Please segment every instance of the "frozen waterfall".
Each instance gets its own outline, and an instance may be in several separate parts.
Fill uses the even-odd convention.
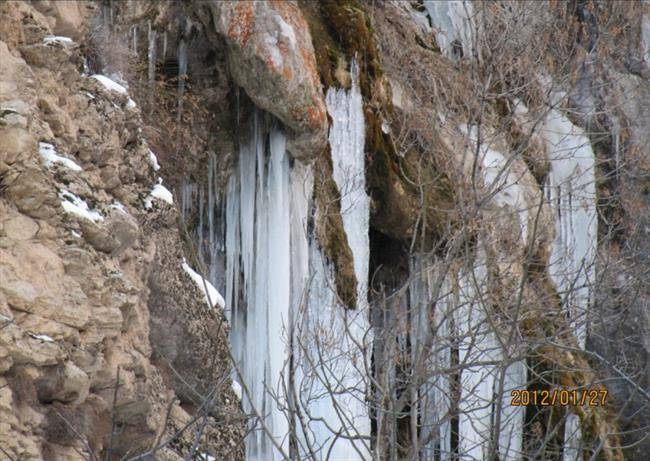
[[[227,304],[230,308],[233,349],[248,392],[244,399],[244,411],[260,414],[259,423],[245,440],[248,460],[263,460],[282,459],[276,446],[287,452],[290,415],[285,413],[286,401],[287,372],[285,362],[289,356],[288,330],[292,315],[297,309],[306,273],[306,264],[293,264],[297,252],[306,240],[306,219],[309,196],[303,193],[296,196],[291,195],[305,179],[298,169],[291,169],[285,146],[285,136],[275,122],[260,120],[261,116],[256,113],[252,125],[252,136],[240,147],[238,175],[231,178],[228,190],[226,224]]]
[[[580,347],[584,347],[586,338],[586,318],[590,300],[590,289],[595,279],[595,255],[597,247],[597,224],[595,170],[595,157],[589,140],[581,128],[577,127],[564,115],[554,109],[549,111],[542,127],[541,134],[546,142],[551,168],[545,188],[546,195],[554,212],[556,224],[556,235],[552,248],[550,272],[568,315]]]
[[[461,459],[476,460],[489,459],[492,447],[503,461],[521,459],[523,440],[524,408],[510,405],[510,392],[525,387],[526,372],[525,363],[516,358],[510,358],[510,352],[503,347],[493,326],[491,305],[487,302],[487,272],[483,258],[479,254],[475,263],[457,274],[444,270],[442,263],[427,255],[413,257],[410,268],[409,301],[413,312],[411,332],[414,345],[414,363],[417,363],[417,354],[428,354],[425,364],[427,379],[420,387],[420,438],[425,442],[420,451],[421,460],[442,460]],[[495,434],[498,434],[497,446],[490,447]],[[457,426],[456,434],[452,435],[452,423],[455,419]],[[494,416],[500,414],[498,426]],[[458,373],[453,372],[455,365],[460,369]]]
[[[474,46],[473,39],[473,30],[474,25],[472,20],[473,12],[473,7],[472,2],[464,0],[448,0],[444,1],[434,0],[425,0],[424,5],[436,34],[436,40],[442,53],[448,57],[459,58],[461,53],[468,55],[472,55]]]
[[[225,246],[226,256],[226,303],[229,308],[233,351],[248,392],[244,392],[244,411],[261,415],[246,440],[247,460],[282,460],[282,452],[296,460],[312,455],[317,459],[360,460],[369,458],[370,421],[365,400],[369,363],[367,298],[369,247],[368,237],[369,199],[365,191],[364,140],[365,130],[360,90],[355,82],[350,90],[329,90],[327,98],[328,110],[333,120],[330,136],[334,178],[341,191],[341,210],[344,226],[354,259],[358,301],[357,310],[346,309],[336,295],[333,272],[309,226],[313,213],[312,195],[313,183],[311,167],[297,161],[291,162],[285,147],[285,137],[278,124],[257,112],[253,116],[250,138],[241,145],[236,173],[231,176],[227,189]]]
[[[367,373],[370,368],[368,353],[370,346],[368,304],[369,232],[369,199],[365,189],[365,128],[362,97],[358,84],[358,66],[353,60],[351,69],[352,85],[349,90],[329,88],[326,99],[327,109],[332,119],[329,136],[333,167],[333,176],[341,194],[341,213],[344,227],[354,260],[354,270],[357,280],[357,305],[355,310],[346,309],[335,297],[333,274],[321,253],[312,243],[311,266],[314,274],[310,293],[307,325],[312,334],[307,343],[313,358],[321,357],[323,362],[314,373],[320,383],[310,380],[313,384],[308,395],[323,395],[329,387],[335,393],[314,399],[314,413],[323,420],[314,434],[315,443],[324,448],[322,459],[343,460],[369,459],[370,420],[365,400]]]
[[[574,334],[577,339],[579,347],[584,348],[587,334],[587,320],[591,299],[591,289],[595,280],[595,261],[597,246],[597,223],[595,169],[595,156],[589,140],[581,128],[577,127],[564,115],[555,109],[551,109],[544,120],[541,133],[546,142],[551,168],[545,188],[546,195],[554,213],[556,235],[552,247],[550,263],[550,276],[560,296]],[[581,458],[581,434],[577,415],[569,413],[565,425],[565,447],[563,461],[574,461]]]

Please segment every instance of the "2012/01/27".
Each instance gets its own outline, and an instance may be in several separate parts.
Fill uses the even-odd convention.
[[[562,406],[602,406],[606,405],[608,393],[607,389],[575,389],[571,390],[565,389],[543,389],[539,390],[515,390],[511,391],[511,406],[529,406],[533,405],[546,406],[553,406],[557,405]]]

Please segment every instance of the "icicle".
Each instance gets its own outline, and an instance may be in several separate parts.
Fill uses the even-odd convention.
[[[284,372],[287,355],[287,329],[297,302],[293,289],[298,289],[296,284],[307,277],[306,264],[298,262],[306,244],[298,242],[298,228],[303,229],[302,216],[307,216],[307,202],[292,196],[292,181],[301,169],[290,169],[284,134],[277,126],[267,128],[255,113],[250,141],[241,146],[239,156],[239,175],[231,176],[228,187],[227,207],[226,252],[227,284],[226,297],[231,306],[231,332],[233,347],[251,394],[251,400],[244,399],[244,409],[250,411],[252,406],[265,417],[265,424],[278,444],[288,449],[286,437],[289,427],[287,417],[281,409],[286,406],[284,384],[280,379]],[[254,431],[246,438],[247,460],[272,460],[282,458],[263,431]],[[241,291],[245,306],[239,306],[237,298]],[[264,149],[268,138],[269,152]],[[243,284],[240,289],[240,272]]]
[[[181,38],[179,43],[178,52],[178,61],[179,65],[178,76],[178,103],[177,120],[180,122],[182,114],[182,105],[183,97],[185,89],[185,84],[187,76],[187,43],[185,38]]]
[[[147,40],[149,44],[147,52],[147,63],[148,67],[147,72],[147,76],[149,84],[149,110],[153,110],[153,102],[155,86],[154,85],[156,78],[156,30],[151,27],[151,21],[147,21]]]
[[[207,207],[208,229],[209,265],[210,269],[209,276],[212,283],[217,284],[217,278],[218,270],[217,260],[219,252],[219,231],[220,227],[215,218],[215,212],[219,210],[220,206],[220,198],[217,187],[217,166],[216,155],[210,151],[208,158],[208,202]]]
[[[132,27],[133,35],[132,44],[133,48],[133,52],[137,57],[138,55],[137,41],[138,35],[138,26],[136,25]]]
[[[151,23],[152,22],[148,21],[148,56],[147,54],[148,62],[148,78],[150,97],[150,105],[153,101],[153,96],[156,66],[156,31],[151,27]]]
[[[510,406],[510,394],[513,389],[523,389],[526,383],[526,367],[523,361],[510,362],[504,370],[494,363],[506,363],[509,355],[502,347],[488,317],[492,307],[481,302],[486,296],[488,279],[483,256],[479,253],[478,258],[471,269],[456,275],[438,273],[434,258],[418,255],[411,263],[410,297],[413,311],[412,340],[414,353],[413,362],[417,363],[417,353],[426,353],[421,347],[432,341],[435,353],[423,364],[432,375],[420,389],[420,439],[429,441],[422,449],[422,460],[453,460],[457,455],[452,452],[449,412],[456,406],[458,410],[458,451],[462,459],[489,459],[491,447],[490,442],[497,431],[495,416],[497,409],[501,414],[498,429],[498,458],[504,460],[519,460],[522,453],[524,413],[523,408]],[[456,354],[460,368],[459,396],[456,402],[451,401],[452,378],[448,371]],[[440,293],[434,291],[438,277],[444,277],[440,284]],[[435,311],[429,311],[431,304],[435,304]],[[500,390],[503,371],[503,391]],[[458,345],[444,348],[445,344]]]
[[[446,313],[454,311],[450,294],[450,280],[444,279],[440,295],[434,292],[436,278],[441,276],[436,272],[433,258],[425,255],[418,255],[411,260],[410,265],[411,283],[409,287],[410,304],[412,313],[411,338],[413,355],[412,362],[418,364],[419,354],[425,354],[426,359],[422,366],[431,373],[431,377],[420,387],[420,417],[420,440],[427,441],[421,448],[421,457],[422,461],[447,460],[451,455],[451,425],[449,419],[445,417],[451,409],[450,390],[450,382],[446,374],[435,371],[450,369],[450,352],[448,348],[437,346],[434,353],[428,357],[429,352],[423,347],[431,341],[443,342],[450,338],[449,324]],[[430,307],[435,303],[436,316],[432,318]],[[436,338],[431,338],[435,332]]]
[[[167,36],[167,32],[166,29],[163,33],[163,46],[162,59],[163,63],[165,62],[166,58],[168,42]]]
[[[199,221],[197,229],[197,233],[198,239],[199,244],[197,245],[198,253],[198,257],[200,261],[205,261],[204,256],[205,239],[204,216],[205,207],[204,192],[203,188],[199,188],[198,195],[199,199],[198,202],[198,213]]]

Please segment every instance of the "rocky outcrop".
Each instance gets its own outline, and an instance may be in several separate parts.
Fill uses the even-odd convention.
[[[235,82],[243,88],[256,105],[278,117],[292,133],[287,148],[297,158],[309,159],[321,154],[326,142],[327,130],[327,116],[309,29],[296,2],[287,1],[271,1],[267,2],[211,2],[210,6],[216,31],[225,39],[228,45],[230,71]]]
[[[221,313],[207,310],[201,293],[181,268],[183,252],[174,206],[155,197],[149,210],[144,204],[158,180],[142,130],[139,108],[128,96],[99,80],[83,74],[83,60],[76,40],[44,37],[74,29],[78,40],[93,11],[91,3],[67,2],[9,2],[1,4],[2,26],[0,50],[0,242],[0,447],[10,459],[33,460],[118,459],[155,448],[158,459],[178,459],[192,447],[195,433],[187,428],[204,407],[207,439],[196,446],[204,453],[228,453],[225,459],[240,459],[242,450],[238,401],[231,388],[225,329],[211,328],[221,320]],[[156,320],[162,311],[166,316],[195,319],[192,329],[178,319],[179,334],[194,347],[201,343],[214,357],[211,369],[196,361],[177,366],[185,385],[204,399],[190,401],[171,375],[170,366],[159,359],[170,343]]]

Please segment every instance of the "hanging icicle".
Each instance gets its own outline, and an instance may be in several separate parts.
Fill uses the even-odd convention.
[[[163,33],[163,45],[162,58],[162,62],[164,63],[166,59],[168,42],[167,36],[167,32],[166,29]]]
[[[183,98],[185,90],[186,81],[187,77],[187,43],[185,38],[181,37],[178,48],[178,62],[179,66],[178,71],[178,99],[177,120],[179,123],[182,117]]]
[[[255,113],[250,141],[241,147],[239,157],[239,181],[234,177],[230,180],[227,203],[226,262],[228,272],[226,279],[228,304],[231,308],[233,347],[252,398],[243,400],[245,411],[255,411],[262,416],[268,434],[258,428],[246,438],[247,460],[267,460],[282,459],[271,438],[286,451],[288,447],[289,416],[282,409],[286,407],[286,394],[284,390],[285,361],[288,356],[287,342],[289,322],[300,300],[294,298],[303,290],[296,286],[309,275],[291,264],[300,246],[297,229],[306,229],[300,218],[307,215],[307,196],[301,200],[289,192],[297,187],[294,183],[306,180],[297,168],[290,168],[284,133],[274,122],[270,128]],[[240,286],[244,305],[237,302]],[[306,233],[302,232],[302,239],[306,242]],[[241,271],[243,284],[239,283]]]
[[[151,21],[148,21],[148,52],[147,56],[148,62],[148,75],[149,95],[150,111],[152,108],[153,100],[155,88],[154,83],[155,83],[156,63],[156,39],[157,35],[156,30],[152,28]]]
[[[136,57],[138,56],[138,41],[137,43],[138,37],[138,27],[139,26],[135,25],[132,28],[132,45],[133,49],[132,50]]]
[[[367,308],[369,199],[365,191],[364,138],[365,128],[356,65],[352,69],[355,81],[351,90],[330,90],[327,97],[329,110],[333,120],[330,138],[335,180],[341,189],[344,228],[354,257],[354,268],[357,279],[357,309],[350,310],[341,305],[336,295],[333,272],[323,256],[319,244],[308,229],[313,183],[311,167],[298,162],[290,166],[283,133],[276,123],[265,122],[258,112],[253,117],[250,140],[240,147],[238,170],[229,180],[226,210],[226,303],[230,308],[231,334],[234,353],[251,394],[251,399],[244,399],[244,409],[263,415],[265,431],[258,424],[246,439],[247,460],[272,460],[282,458],[276,446],[297,459],[315,452],[319,458],[359,460],[369,458],[370,421],[365,400],[369,347],[359,347],[368,342],[368,315]],[[310,418],[297,421],[296,410]],[[295,368],[288,368],[290,363],[301,364]]]

